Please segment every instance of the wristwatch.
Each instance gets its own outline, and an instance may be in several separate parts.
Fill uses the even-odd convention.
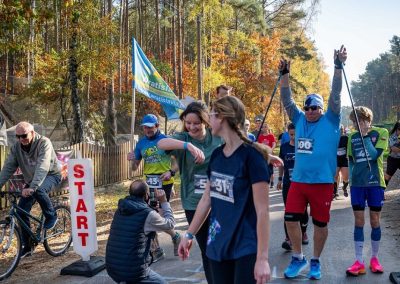
[[[283,177],[278,177],[278,181],[282,181],[283,179]]]
[[[169,171],[171,175],[171,176],[175,176],[176,172],[171,169]]]
[[[192,233],[188,232],[185,233],[185,238],[190,239],[188,240],[193,240],[194,239],[194,235]]]

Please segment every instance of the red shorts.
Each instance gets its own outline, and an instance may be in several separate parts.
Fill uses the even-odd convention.
[[[328,223],[330,218],[330,210],[333,193],[333,184],[329,184],[325,183],[321,184],[309,184],[305,183],[291,182],[286,203],[285,213],[298,213],[303,214],[306,208],[307,204],[310,204],[310,215],[317,221],[325,223]]]

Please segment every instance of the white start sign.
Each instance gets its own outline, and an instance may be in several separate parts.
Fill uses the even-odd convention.
[[[84,261],[90,261],[90,255],[97,251],[98,247],[97,238],[94,190],[93,168],[91,159],[70,159],[68,162],[68,170],[69,188],[71,212],[72,224],[73,246],[76,253],[81,256]]]

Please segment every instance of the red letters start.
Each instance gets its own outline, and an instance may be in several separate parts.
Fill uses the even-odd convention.
[[[80,239],[82,247],[87,246],[87,239],[89,235],[88,232],[81,232],[84,230],[88,230],[88,220],[86,215],[84,214],[88,212],[87,207],[83,198],[83,194],[85,183],[84,181],[75,181],[73,190],[77,190],[79,197],[78,202],[75,210],[76,214],[76,218],[77,230],[79,230],[78,235]],[[74,173],[74,178],[84,178],[85,174],[83,165],[77,164],[73,167]]]

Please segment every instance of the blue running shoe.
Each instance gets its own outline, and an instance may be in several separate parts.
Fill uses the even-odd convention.
[[[297,277],[300,273],[307,265],[308,263],[305,257],[302,258],[304,259],[299,259],[293,256],[290,264],[286,269],[284,272],[285,279],[286,278],[291,279]]]
[[[317,280],[321,279],[321,266],[319,260],[315,259],[311,259],[310,262],[310,270],[307,276],[309,279],[313,280]]]

